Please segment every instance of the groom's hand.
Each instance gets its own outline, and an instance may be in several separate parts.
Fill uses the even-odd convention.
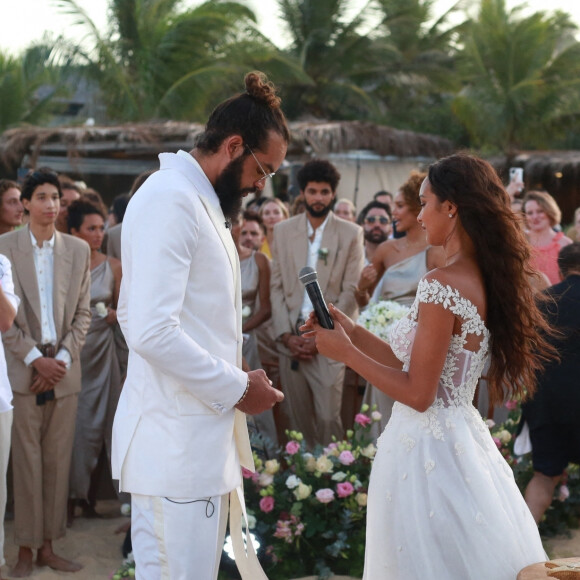
[[[277,403],[281,402],[285,397],[282,392],[272,387],[272,383],[268,378],[264,370],[259,369],[248,372],[249,381],[249,388],[242,401],[235,405],[237,409],[247,414],[255,415],[273,407]]]

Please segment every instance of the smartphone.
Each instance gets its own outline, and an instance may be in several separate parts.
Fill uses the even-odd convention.
[[[517,167],[511,167],[509,170],[509,178],[510,182],[518,182],[522,183],[524,182],[523,177],[523,168]]]

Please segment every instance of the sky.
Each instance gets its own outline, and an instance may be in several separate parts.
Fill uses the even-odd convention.
[[[47,30],[57,33],[66,32],[66,36],[81,40],[83,33],[79,26],[71,26],[71,20],[58,6],[58,0],[0,0],[0,19],[3,24],[0,36],[0,50],[17,53],[33,41],[40,39]],[[258,16],[260,30],[266,34],[279,46],[284,46],[284,38],[277,14],[277,2],[273,0],[245,0]],[[575,22],[580,26],[580,2],[569,0],[527,0],[527,4],[531,10],[550,10],[561,9],[571,14]],[[107,0],[77,0],[100,29],[105,29]],[[437,0],[436,5],[442,12],[454,2],[451,0]],[[508,7],[524,3],[517,0],[508,0]],[[185,0],[185,4],[194,5],[196,0]]]

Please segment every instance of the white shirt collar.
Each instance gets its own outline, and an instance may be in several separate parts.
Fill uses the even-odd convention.
[[[38,249],[47,248],[54,249],[54,247],[56,232],[54,232],[52,238],[51,236],[50,240],[44,241],[42,246],[39,246],[35,237],[30,228],[29,227],[29,232],[33,248]]]
[[[330,215],[330,211],[329,213],[326,217],[322,224],[315,230],[314,229],[311,224],[307,216],[307,228],[308,236],[309,238],[315,233],[321,237],[324,232],[324,230],[328,222],[328,219]]]

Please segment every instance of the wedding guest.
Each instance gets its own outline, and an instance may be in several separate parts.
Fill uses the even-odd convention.
[[[123,274],[118,313],[130,352],[127,376],[118,405],[113,428],[113,477],[119,480],[121,491],[131,492],[132,543],[139,579],[148,580],[163,578],[216,580],[224,541],[229,504],[231,508],[230,528],[237,566],[244,580],[265,580],[248,534],[247,553],[241,534],[243,506],[241,467],[254,468],[245,415],[271,409],[284,395],[272,387],[263,370],[242,372],[241,285],[238,256],[229,228],[241,209],[243,195],[262,190],[284,160],[290,135],[274,86],[259,72],[245,75],[245,91],[217,105],[191,152],[161,153],[161,170],[151,175],[134,195],[124,217],[122,237]]]
[[[359,307],[368,304],[372,296],[373,301],[396,299],[399,302],[407,305],[413,302],[419,280],[427,272],[443,263],[441,248],[434,248],[429,245],[424,230],[416,219],[420,212],[419,193],[425,174],[414,171],[396,194],[393,202],[392,217],[398,231],[405,233],[404,237],[388,240],[380,244],[374,254],[372,265],[364,269],[358,282],[356,294],[356,299]]]
[[[243,213],[239,236],[239,245],[245,248],[258,251],[261,247],[265,239],[266,231],[263,223],[259,215],[253,212],[247,210]]]
[[[27,227],[0,236],[0,252],[11,261],[15,291],[21,301],[13,326],[3,334],[10,382],[14,393],[14,416],[12,438],[15,520],[15,541],[19,548],[17,563],[10,573],[15,577],[29,577],[33,568],[33,550],[37,550],[36,564],[60,571],[76,572],[83,566],[57,555],[53,549],[53,541],[65,535],[68,480],[79,392],[81,388],[80,354],[91,319],[89,304],[90,280],[89,268],[90,251],[86,242],[57,231],[55,226],[60,204],[60,185],[57,174],[45,168],[28,173],[22,185],[22,203],[30,218]]]
[[[568,229],[567,233],[568,237],[574,241],[580,241],[580,207],[575,210],[574,215],[573,223]]]
[[[333,209],[336,216],[347,221],[351,222],[356,223],[356,208],[354,204],[350,200],[346,198],[341,199],[337,200]]]
[[[273,234],[274,226],[284,220],[289,219],[289,211],[285,204],[277,198],[267,198],[263,200],[258,212],[263,222],[266,229],[266,237],[260,250],[262,252],[267,255],[270,260],[272,257],[272,246],[274,238]]]
[[[64,233],[68,233],[68,226],[67,222],[68,212],[68,206],[74,201],[81,198],[82,188],[69,178],[62,176],[59,179],[61,186],[61,190],[62,194],[60,200],[60,204],[59,213],[55,224],[57,231]]]
[[[549,336],[550,341],[559,354],[559,360],[549,362],[538,374],[538,387],[532,399],[522,405],[522,422],[527,424],[532,447],[532,458],[534,474],[525,491],[525,500],[538,524],[552,501],[554,490],[568,464],[580,462],[580,429],[578,421],[580,414],[580,391],[577,386],[580,373],[580,241],[562,247],[558,256],[558,264],[563,281],[546,290],[545,294],[549,299],[540,303],[550,327],[558,331]]]
[[[537,306],[529,279],[530,249],[510,210],[507,194],[491,164],[472,156],[458,153],[432,164],[420,192],[422,210],[416,218],[425,230],[429,244],[444,248],[446,264],[429,272],[421,280],[410,313],[393,328],[389,345],[331,306],[334,330],[320,328],[313,313],[302,330],[315,340],[319,352],[349,366],[397,401],[388,425],[381,436],[372,469],[368,494],[364,580],[409,578],[479,580],[513,580],[524,567],[546,559],[537,527],[515,482],[513,473],[497,448],[485,423],[471,402],[488,353],[492,359],[488,375],[492,400],[500,401],[534,392],[535,372],[556,353],[541,333],[550,330]],[[496,259],[500,247],[502,260]]]
[[[5,179],[0,179],[0,235],[12,231],[17,227],[21,226],[23,222],[24,209],[20,199],[21,195],[21,190],[19,184],[13,181]]]
[[[385,190],[382,190],[375,193],[372,200],[382,203],[386,205],[390,208],[392,214],[393,206],[393,194]]]
[[[295,216],[299,214],[304,213],[306,209],[303,195],[297,195],[292,204],[290,214],[291,216]]]
[[[8,377],[3,345],[0,341],[0,566],[5,565],[4,552],[4,521],[7,498],[7,485],[6,481],[11,439],[11,431],[13,414],[11,401],[13,397]],[[4,256],[0,254],[0,332],[4,333],[10,328],[14,320],[20,300],[15,294],[10,261]]]
[[[121,386],[121,371],[115,342],[114,329],[117,321],[116,310],[122,275],[120,261],[101,253],[104,234],[105,215],[101,208],[81,198],[68,206],[68,220],[69,230],[72,235],[87,242],[91,250],[90,264],[91,286],[90,294],[91,322],[80,356],[82,375],[82,388],[79,395],[76,425],[69,481],[68,519],[71,525],[75,506],[80,505],[86,515],[94,514],[94,497],[88,497],[92,477],[104,446],[109,463],[111,454],[111,438],[112,424]]]
[[[561,248],[571,243],[571,239],[565,236],[561,231],[557,232],[553,229],[561,223],[561,212],[554,198],[545,191],[528,191],[524,197],[523,206],[528,238],[533,248],[533,256],[532,263],[535,269],[545,274],[553,285],[560,281],[560,274],[557,262],[557,257]]]
[[[392,230],[392,218],[389,206],[380,202],[373,200],[365,206],[358,216],[357,223],[363,227],[365,244],[365,266],[372,264],[375,253],[379,245],[387,240]]]
[[[319,354],[312,340],[302,337],[297,329],[313,307],[298,276],[303,266],[309,266],[317,270],[320,287],[327,301],[338,303],[352,315],[355,311],[354,288],[363,265],[363,235],[360,226],[336,217],[332,211],[340,175],[335,166],[325,160],[314,160],[306,163],[296,174],[306,206],[306,212],[279,223],[274,229],[274,255],[271,280],[272,324],[278,347],[281,382],[286,398],[280,409],[291,429],[301,431],[308,445],[329,444],[334,436],[340,439],[343,435],[341,411],[345,366]]]

